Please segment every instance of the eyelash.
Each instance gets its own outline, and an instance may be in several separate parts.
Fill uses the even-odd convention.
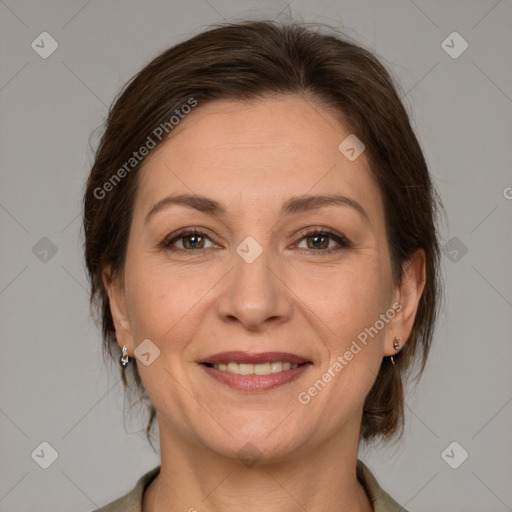
[[[322,249],[318,250],[312,249],[297,249],[300,251],[304,251],[310,253],[317,252],[325,254],[330,254],[337,251],[350,248],[352,247],[352,243],[343,235],[339,235],[327,229],[316,227],[315,227],[302,230],[299,235],[300,236],[299,243],[304,239],[308,237],[315,236],[327,237],[335,241],[339,245],[336,247],[332,247],[328,249]],[[204,253],[211,248],[201,249],[184,249],[172,247],[177,240],[194,235],[210,239],[207,234],[194,228],[192,229],[188,229],[165,239],[161,244],[163,249],[173,251],[171,252],[192,253],[197,256]]]

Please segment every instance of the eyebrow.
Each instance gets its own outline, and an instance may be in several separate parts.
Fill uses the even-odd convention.
[[[368,214],[358,202],[346,196],[340,195],[317,195],[313,196],[303,196],[293,197],[287,200],[281,207],[280,216],[309,211],[332,205],[350,207],[354,209],[368,222],[370,222]],[[148,212],[145,219],[146,224],[156,213],[175,205],[180,205],[212,215],[222,217],[226,215],[226,209],[216,200],[203,196],[191,194],[179,194],[181,195],[169,196],[155,203]]]

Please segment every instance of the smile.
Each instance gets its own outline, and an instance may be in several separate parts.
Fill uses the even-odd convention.
[[[235,390],[247,392],[259,392],[271,390],[295,380],[312,365],[312,362],[298,355],[280,352],[264,353],[226,352],[211,356],[200,362],[201,366],[208,375],[217,381]]]
[[[287,362],[271,362],[255,364],[245,363],[230,362],[226,363],[213,364],[213,368],[218,370],[243,375],[266,375],[273,374],[297,368],[300,365]]]

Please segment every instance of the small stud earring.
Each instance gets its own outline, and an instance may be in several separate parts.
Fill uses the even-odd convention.
[[[402,339],[401,337],[395,337],[394,341],[393,342],[393,348],[397,351],[399,351],[401,347],[399,343],[403,340]],[[395,365],[394,357],[392,356],[390,357],[392,365]]]
[[[120,361],[124,369],[129,362],[129,357],[127,354],[127,347],[125,344],[122,348],[122,355]]]

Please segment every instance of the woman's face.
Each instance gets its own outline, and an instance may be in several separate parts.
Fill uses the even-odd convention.
[[[146,339],[137,352],[136,363],[148,396],[159,413],[160,433],[233,458],[249,449],[270,460],[316,448],[324,443],[358,436],[364,399],[376,378],[383,357],[394,353],[391,345],[395,336],[408,339],[415,305],[406,306],[398,288],[393,285],[381,194],[369,171],[365,152],[352,161],[352,151],[342,153],[338,147],[350,133],[334,116],[317,103],[293,95],[244,103],[225,100],[199,105],[173,131],[169,139],[153,151],[141,171],[128,244],[123,283],[108,283],[118,343],[127,345],[129,356]]]

